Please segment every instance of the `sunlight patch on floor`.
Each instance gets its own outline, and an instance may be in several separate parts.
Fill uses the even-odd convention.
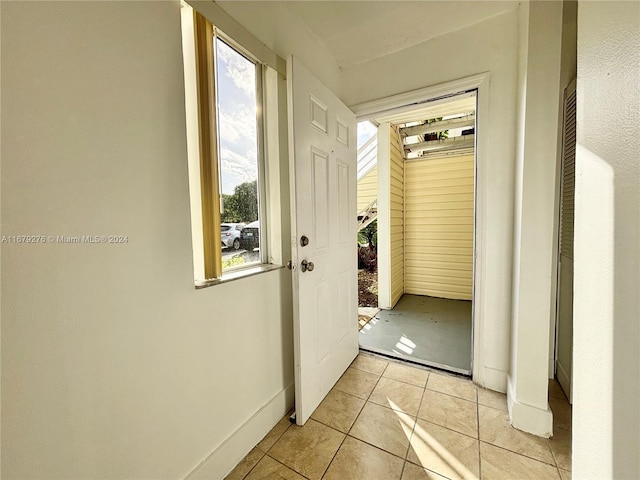
[[[399,422],[405,434],[409,440],[410,446],[418,457],[421,465],[425,468],[429,468],[430,462],[429,457],[433,458],[435,456],[443,463],[456,473],[456,478],[460,478],[474,480],[478,480],[476,475],[472,472],[450,452],[426,431],[416,423],[414,429],[410,426],[415,423],[413,419],[401,411],[397,405],[391,400],[387,398],[390,407],[399,418]],[[444,475],[451,472],[436,472]]]

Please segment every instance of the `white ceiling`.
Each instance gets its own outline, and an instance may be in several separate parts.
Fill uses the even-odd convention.
[[[377,1],[346,1],[293,1],[277,2],[299,18],[316,38],[335,59],[338,66],[344,68],[398,51],[425,41],[466,27],[516,7],[519,2],[513,1],[465,0]],[[236,2],[220,2],[223,4]]]

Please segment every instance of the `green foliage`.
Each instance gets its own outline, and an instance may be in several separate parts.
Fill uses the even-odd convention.
[[[222,268],[225,269],[232,267],[241,265],[245,263],[245,259],[240,256],[236,256],[229,259],[223,261]]]
[[[435,139],[442,140],[448,138],[448,130],[443,130],[445,131],[436,132],[432,134],[429,134],[425,135],[425,140],[437,140]],[[436,118],[430,119],[426,121],[426,124],[430,124],[435,122],[440,121],[444,118],[443,117],[440,117]]]
[[[248,182],[236,186],[233,194],[222,194],[223,211],[221,217],[222,222],[237,223],[243,222],[248,223],[252,222],[258,219],[257,181]]]
[[[358,232],[358,269],[363,268],[371,272],[376,271],[377,265],[377,220],[375,220]]]
[[[358,243],[362,245],[368,244],[371,248],[375,248],[377,244],[377,220],[375,220],[363,229],[358,232]]]

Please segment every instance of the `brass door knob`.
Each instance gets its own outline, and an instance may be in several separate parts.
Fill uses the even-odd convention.
[[[312,262],[308,262],[306,259],[301,262],[301,271],[304,272],[308,271],[310,272],[314,270],[314,263]]]

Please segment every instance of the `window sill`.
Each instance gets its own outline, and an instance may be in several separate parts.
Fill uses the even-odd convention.
[[[235,270],[227,273],[223,273],[222,277],[209,280],[200,280],[195,282],[195,289],[201,289],[216,285],[227,283],[236,280],[284,268],[282,265],[266,264],[263,264],[239,270]]]

